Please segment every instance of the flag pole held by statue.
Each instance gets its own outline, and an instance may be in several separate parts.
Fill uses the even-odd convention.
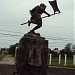
[[[55,1],[48,1],[51,6],[52,6],[54,13],[54,14],[49,15],[52,16],[56,14],[57,14],[61,13],[57,5],[57,0],[53,0]],[[21,25],[27,24],[29,22],[24,22],[26,23],[22,23]],[[41,17],[43,18],[50,17],[48,16],[43,16],[45,17]],[[57,12],[58,12],[59,13],[57,13]]]

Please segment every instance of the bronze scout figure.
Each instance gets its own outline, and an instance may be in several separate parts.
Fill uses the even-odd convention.
[[[41,4],[35,7],[31,10],[30,9],[31,17],[29,21],[28,19],[28,25],[29,27],[31,23],[38,24],[29,32],[36,33],[34,31],[41,27],[42,25],[42,18],[41,17],[42,13],[44,13],[49,16],[51,15],[45,11],[46,7],[46,5],[42,3]]]

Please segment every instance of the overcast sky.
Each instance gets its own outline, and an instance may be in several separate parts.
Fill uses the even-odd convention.
[[[48,13],[53,14],[53,11],[51,6],[48,2],[48,0],[0,0],[0,47],[9,47],[9,45],[16,44],[14,43],[18,42],[21,37],[29,31],[36,25],[32,24],[31,25],[29,28],[27,24],[22,26],[20,24],[24,22],[27,22],[30,17],[29,10],[30,10],[37,5],[39,5],[41,3],[45,3],[47,7],[46,10]],[[56,47],[60,49],[64,48],[67,43],[74,43],[74,0],[57,0],[57,3],[59,8],[61,12],[61,14],[60,14],[46,18],[43,19],[43,26],[35,32],[37,32],[41,34],[41,36],[42,36],[46,38],[48,41],[49,39],[49,48],[54,49]],[[41,16],[45,16],[44,14]]]

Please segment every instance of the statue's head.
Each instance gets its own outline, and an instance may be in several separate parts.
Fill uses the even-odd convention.
[[[43,3],[41,3],[40,6],[40,8],[45,10],[46,9],[46,5]]]

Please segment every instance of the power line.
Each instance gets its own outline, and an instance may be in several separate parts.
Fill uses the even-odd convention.
[[[69,27],[71,26],[65,27],[67,26],[60,26],[62,27],[58,26],[50,26],[50,28],[51,28],[55,29],[53,28],[60,29],[65,29],[65,31],[68,30],[72,30],[73,29],[74,31],[74,28]]]
[[[56,38],[58,39],[52,38],[47,38],[45,39],[56,40],[68,41],[74,41],[72,39],[68,39]]]
[[[46,36],[46,39],[57,40],[62,40],[67,41],[72,40],[73,42],[74,39],[65,38],[59,37],[50,36]],[[10,36],[18,36],[23,37],[21,35],[17,35],[9,34],[0,33],[1,35]]]
[[[0,39],[0,40],[11,41],[16,41],[18,40],[14,40],[4,39]]]
[[[58,39],[58,40],[67,39],[71,40],[71,39],[68,38],[63,38],[63,37],[46,36],[47,39],[53,39],[53,40],[57,40]],[[12,33],[21,33],[21,34],[25,34],[20,32],[15,32],[16,31],[0,30],[0,31],[5,31],[5,32],[12,32]],[[0,34],[2,34],[2,35],[10,35],[10,36],[21,36],[21,35],[4,34],[4,33],[0,33]],[[52,37],[52,38],[49,38]],[[73,40],[73,39],[72,40]]]
[[[66,30],[69,29],[74,29],[69,26],[60,26],[62,27],[58,26],[57,28],[61,29],[66,28]],[[0,25],[1,26],[8,27],[12,27],[9,25]],[[52,28],[56,28],[56,26],[49,26]]]
[[[57,40],[62,40],[66,41],[71,40],[75,40],[73,39],[60,37],[49,36],[45,36],[47,40],[48,39]]]
[[[18,36],[23,37],[20,35],[16,35],[8,34],[0,33],[2,35],[13,36]]]
[[[10,32],[15,33],[19,33],[24,34],[24,33],[12,31],[4,30],[0,30],[1,31]]]

